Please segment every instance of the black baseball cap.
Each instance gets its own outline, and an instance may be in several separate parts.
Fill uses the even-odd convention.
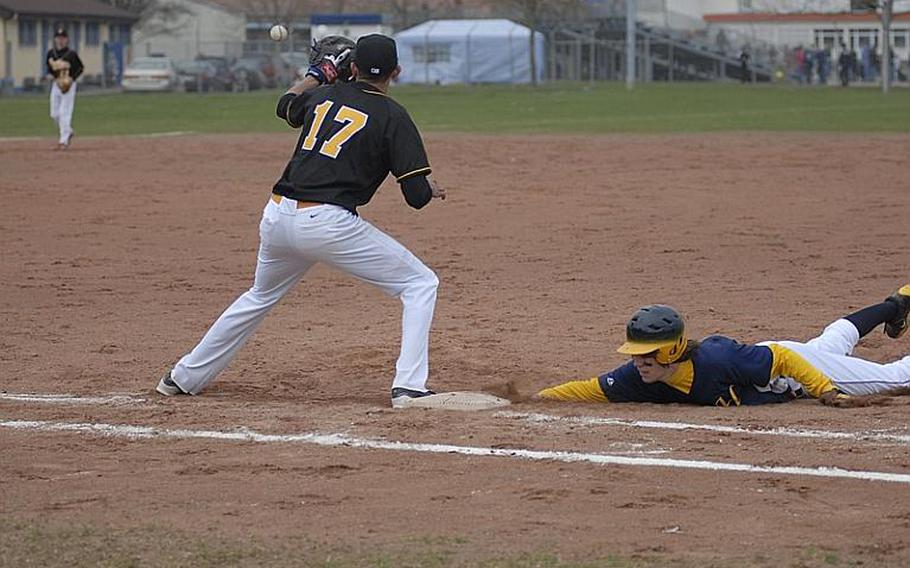
[[[398,64],[398,58],[396,42],[390,37],[380,34],[369,34],[357,39],[354,60],[361,75],[378,78],[385,78],[393,71]]]
[[[61,27],[56,30],[54,38],[55,37],[68,37],[68,33],[65,29]]]

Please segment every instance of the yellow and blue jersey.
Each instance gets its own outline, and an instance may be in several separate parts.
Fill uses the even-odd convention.
[[[827,378],[793,351],[781,345],[747,345],[723,336],[709,336],[695,347],[687,359],[679,363],[672,376],[664,382],[645,383],[631,361],[609,372],[586,381],[575,381],[546,389],[539,393],[542,398],[561,400],[581,400],[611,402],[681,403],[703,405],[737,406],[785,402],[795,398],[794,392],[772,392],[768,387],[773,379],[784,376],[794,378],[814,397],[834,387]]]

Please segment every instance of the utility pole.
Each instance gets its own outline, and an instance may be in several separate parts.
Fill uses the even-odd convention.
[[[891,58],[891,42],[890,33],[893,8],[893,0],[881,0],[881,16],[883,36],[882,47],[883,51],[882,56],[882,92],[886,94],[890,91],[891,76],[893,65]]]
[[[633,90],[635,85],[636,75],[636,34],[637,4],[636,0],[626,0],[626,85],[628,90]]]

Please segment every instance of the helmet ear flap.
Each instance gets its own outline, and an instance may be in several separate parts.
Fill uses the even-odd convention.
[[[688,342],[684,333],[678,339],[674,344],[663,347],[659,349],[655,356],[656,361],[663,365],[669,365],[678,361],[683,355]]]

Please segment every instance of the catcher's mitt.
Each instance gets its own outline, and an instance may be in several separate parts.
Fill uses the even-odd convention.
[[[312,43],[310,61],[311,66],[307,74],[314,76],[323,83],[333,83],[337,80],[342,81],[347,81],[351,79],[351,65],[355,43],[346,37],[335,35],[330,35]]]
[[[60,91],[65,94],[69,91],[73,83],[72,77],[67,76],[56,78],[56,82]]]

